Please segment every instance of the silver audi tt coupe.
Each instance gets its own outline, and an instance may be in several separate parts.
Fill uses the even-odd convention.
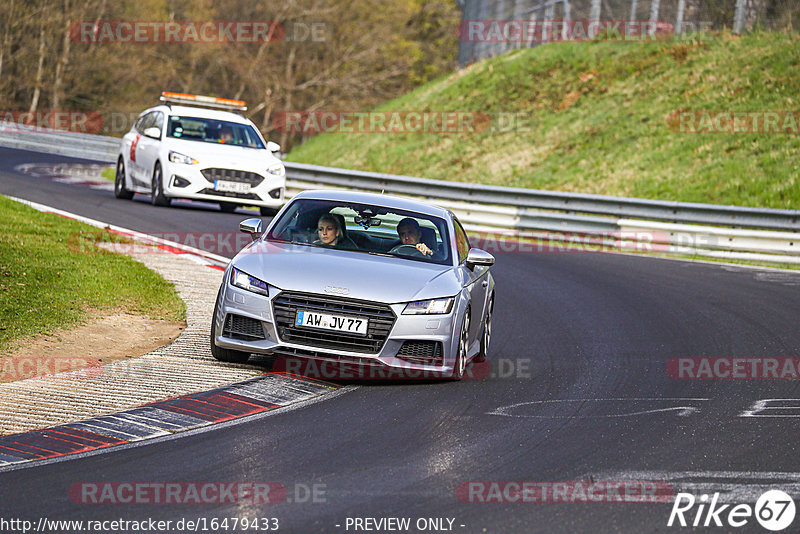
[[[245,362],[252,353],[281,355],[311,361],[366,367],[433,377],[463,378],[468,362],[485,360],[490,342],[495,284],[490,270],[495,258],[482,250],[471,248],[463,227],[451,211],[425,203],[390,196],[342,191],[306,191],[292,198],[263,232],[260,218],[242,221],[239,228],[254,240],[233,258],[226,270],[217,298],[211,329],[211,350],[216,359],[231,362]]]

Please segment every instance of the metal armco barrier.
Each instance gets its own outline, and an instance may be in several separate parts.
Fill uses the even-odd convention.
[[[574,213],[600,214],[622,218],[640,218],[649,220],[787,230],[800,230],[800,211],[741,207],[654,200],[537,190],[452,182],[293,163],[287,163],[287,171],[291,170],[291,179],[308,182],[374,191],[384,190],[392,193],[494,205],[514,206],[523,209],[553,210]]]
[[[769,209],[606,196],[471,184],[286,162],[287,176],[287,198],[305,189],[342,188],[418,197],[453,210],[472,232],[499,232],[510,238],[527,238],[559,241],[564,234],[601,235],[625,232],[662,246],[657,250],[669,253],[800,264],[800,210]],[[120,140],[112,137],[39,129],[31,129],[0,123],[0,145],[73,156],[111,163],[116,161]]]

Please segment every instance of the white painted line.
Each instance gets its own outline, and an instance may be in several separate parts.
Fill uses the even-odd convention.
[[[143,406],[137,408],[129,409],[119,413],[128,417],[138,418],[147,421],[154,421],[159,424],[173,426],[177,430],[183,430],[198,427],[204,425],[207,421],[187,415],[161,409],[150,406]]]
[[[150,424],[137,420],[126,414],[113,413],[108,415],[98,417],[93,419],[111,424],[115,424],[115,428],[119,428],[119,424],[123,424],[132,429],[139,429],[145,433],[145,437],[149,437],[168,434],[169,432],[152,424]]]
[[[752,403],[749,409],[742,411],[738,417],[757,417],[780,418],[796,418],[800,417],[800,399],[784,398],[771,398],[769,399],[760,399]],[[774,413],[775,410],[793,410],[797,413]],[[791,403],[788,406],[777,404],[778,403]]]
[[[510,411],[523,406],[542,406],[550,404],[562,404],[573,403],[579,406],[604,402],[631,402],[635,403],[650,402],[675,402],[679,403],[708,401],[708,398],[672,398],[641,397],[637,398],[602,398],[541,400],[522,402],[499,407],[485,414],[490,415],[518,418],[565,419],[583,419],[627,417],[667,412],[676,412],[677,416],[685,417],[699,411],[699,407],[682,405],[659,408],[644,409],[634,406],[632,411],[628,411],[621,413],[607,413],[583,415],[579,414],[519,414],[509,413]]]
[[[106,191],[112,191],[114,190],[114,186],[112,184],[94,183],[88,186],[92,189],[94,189]]]
[[[587,480],[590,476],[596,480],[606,480],[623,481],[627,480],[646,481],[661,481],[669,483],[672,487],[675,495],[680,492],[696,495],[720,493],[718,502],[727,503],[747,503],[756,502],[759,496],[770,489],[780,489],[797,499],[800,495],[800,473],[795,472],[755,471],[673,471],[641,470],[621,470],[587,474]]]
[[[144,437],[127,433],[114,428],[114,429],[98,424],[93,424],[89,422],[80,421],[80,422],[69,423],[63,426],[74,429],[85,430],[92,433],[123,440],[130,442],[145,439]]]

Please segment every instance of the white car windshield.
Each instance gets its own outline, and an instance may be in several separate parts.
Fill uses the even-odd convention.
[[[225,144],[249,148],[264,149],[264,145],[253,127],[249,125],[214,119],[179,116],[170,116],[167,132],[167,137],[219,144]]]
[[[333,201],[299,199],[291,203],[283,213],[280,219],[267,236],[267,240],[288,242],[322,248],[333,248],[363,253],[394,256],[400,258],[446,265],[452,262],[446,221],[439,217],[379,206]]]

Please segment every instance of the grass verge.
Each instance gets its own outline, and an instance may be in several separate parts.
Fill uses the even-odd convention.
[[[638,42],[566,42],[518,50],[472,65],[449,76],[434,81],[377,108],[384,111],[475,111],[497,118],[501,112],[515,114],[504,128],[489,128],[466,133],[434,133],[324,134],[313,137],[290,152],[289,161],[466,182],[656,199],[777,208],[800,207],[800,135],[783,133],[684,133],[675,122],[679,111],[797,111],[800,98],[800,37],[791,34],[763,32],[739,37],[728,33],[680,36],[666,41]]]
[[[0,352],[10,349],[16,339],[47,332],[57,327],[67,327],[84,322],[88,317],[87,309],[126,311],[156,319],[180,321],[185,319],[185,305],[172,284],[140,263],[126,256],[105,251],[91,244],[101,238],[105,231],[52,214],[41,213],[29,207],[0,196],[0,225],[4,230],[0,235],[0,315],[3,319],[0,325]]]

